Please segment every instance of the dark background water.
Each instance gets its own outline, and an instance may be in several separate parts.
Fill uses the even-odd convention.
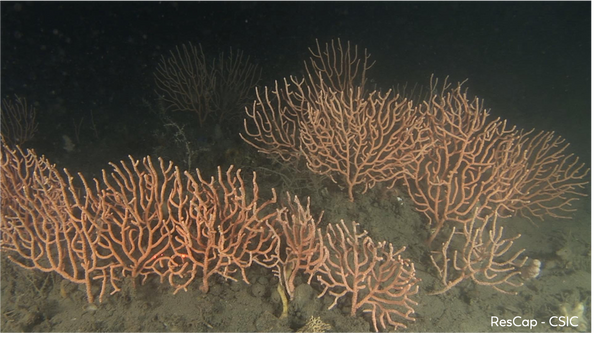
[[[572,149],[588,163],[590,158],[591,108],[591,2],[463,2],[459,3],[415,2],[137,2],[2,2],[1,30],[2,96],[18,94],[35,101],[40,113],[40,130],[51,130],[56,140],[46,137],[41,147],[60,144],[60,134],[73,128],[73,122],[91,112],[118,127],[152,118],[139,107],[141,99],[155,97],[152,73],[161,57],[177,45],[190,41],[203,44],[205,53],[214,55],[231,47],[242,50],[263,68],[261,85],[269,85],[285,76],[299,73],[316,38],[323,43],[338,37],[368,49],[376,63],[368,76],[383,87],[398,83],[427,83],[431,74],[457,81],[467,79],[470,93],[482,97],[494,116],[505,118],[519,127],[554,130],[572,143]]]

